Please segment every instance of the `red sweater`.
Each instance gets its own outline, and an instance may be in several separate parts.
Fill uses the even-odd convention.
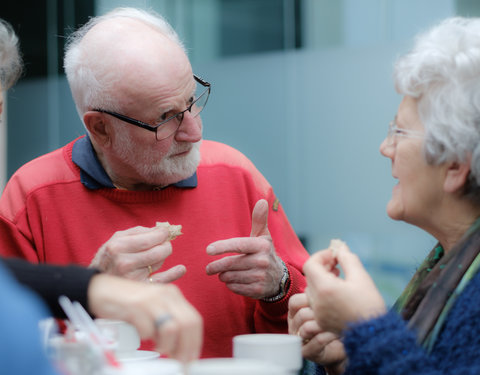
[[[154,226],[157,221],[168,221],[173,224],[181,224],[183,235],[172,242],[173,254],[163,263],[166,269],[178,264],[185,264],[187,274],[176,282],[189,302],[193,304],[203,316],[205,333],[202,357],[232,356],[232,337],[239,334],[262,332],[287,332],[287,303],[290,295],[303,291],[306,282],[300,270],[308,255],[293,231],[281,206],[274,203],[276,198],[270,185],[249,160],[235,149],[213,141],[203,141],[201,149],[202,160],[197,170],[198,186],[194,188],[180,188],[172,186],[159,191],[128,191],[106,188],[90,190],[80,182],[80,169],[72,160],[72,142],[57,150],[33,160],[19,169],[10,179],[0,200],[0,236],[3,242],[0,253],[7,256],[18,256],[34,262],[89,265],[98,248],[111,237],[114,232],[136,226]],[[267,303],[233,294],[216,276],[207,276],[205,266],[216,258],[205,254],[207,245],[217,240],[250,235],[251,216],[254,205],[261,197],[269,202],[268,224],[277,253],[286,263],[290,273],[291,283],[288,295],[276,303]]]

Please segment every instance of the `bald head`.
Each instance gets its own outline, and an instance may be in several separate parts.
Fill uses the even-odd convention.
[[[131,8],[120,8],[100,17],[93,18],[73,35],[67,47],[65,58],[65,70],[79,114],[97,107],[120,110],[124,98],[133,97],[140,92],[161,89],[162,84],[167,78],[180,80],[187,76],[191,77],[191,66],[180,41],[177,35],[166,21],[157,15]]]
[[[96,79],[102,86],[111,88],[109,95],[119,99],[119,94],[133,96],[140,92],[163,88],[163,83],[169,79],[180,80],[187,75],[191,77],[192,73],[189,61],[182,48],[157,30],[139,20],[123,18],[106,20],[92,28],[85,36],[81,44],[87,63]]]

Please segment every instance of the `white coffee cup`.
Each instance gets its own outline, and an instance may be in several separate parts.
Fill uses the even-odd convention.
[[[140,337],[135,327],[127,322],[119,320],[101,319],[96,319],[95,323],[104,337],[109,341],[113,342],[113,346],[116,353],[122,353],[135,352],[140,346]]]
[[[300,336],[285,334],[248,334],[246,335],[238,335],[233,338],[233,357],[238,358],[264,360],[282,367],[288,371],[288,374],[297,374],[303,365],[301,350],[302,345]]]
[[[269,375],[289,375],[288,371],[272,363],[256,359],[228,358],[209,358],[207,359],[201,359],[191,363],[188,369],[188,375]]]

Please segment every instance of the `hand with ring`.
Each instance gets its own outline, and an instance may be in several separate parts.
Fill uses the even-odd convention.
[[[139,226],[114,233],[112,237],[100,247],[90,265],[106,273],[125,277],[131,279],[141,281],[146,281],[152,283],[166,283],[175,281],[184,275],[186,271],[185,266],[180,264],[162,272],[158,272],[166,259],[172,252],[172,247],[169,230],[165,227],[157,226],[151,228]]]
[[[118,319],[126,321],[134,325],[137,329],[142,339],[153,339],[156,343],[159,352],[183,362],[187,362],[198,358],[201,352],[203,336],[203,322],[201,316],[196,310],[184,297],[178,288],[172,284],[147,284],[105,274],[98,274],[93,277],[88,287],[88,303],[90,311],[94,316],[99,318]]]
[[[148,279],[150,283],[154,283],[154,281],[152,277],[153,270],[151,265],[148,265]]]
[[[160,315],[155,319],[155,324],[158,329],[160,329],[162,325],[168,321],[168,320],[172,319],[172,315],[168,313],[164,313]]]

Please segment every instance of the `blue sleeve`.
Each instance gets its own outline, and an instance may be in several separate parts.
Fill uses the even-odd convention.
[[[53,375],[57,374],[45,355],[41,342],[38,322],[43,318],[47,317],[46,309],[34,293],[19,285],[0,263],[0,294],[1,298],[0,309],[0,332],[1,336],[0,345],[0,368],[2,374],[29,375],[35,374],[42,375]]]
[[[360,374],[364,373],[388,375],[413,374],[421,375],[460,374],[480,374],[480,274],[473,279],[459,298],[450,312],[431,353],[427,353],[421,346],[417,345],[415,333],[407,328],[407,324],[397,313],[392,311],[379,318],[360,323],[350,326],[346,332],[343,340],[348,358],[348,364],[346,374]]]

